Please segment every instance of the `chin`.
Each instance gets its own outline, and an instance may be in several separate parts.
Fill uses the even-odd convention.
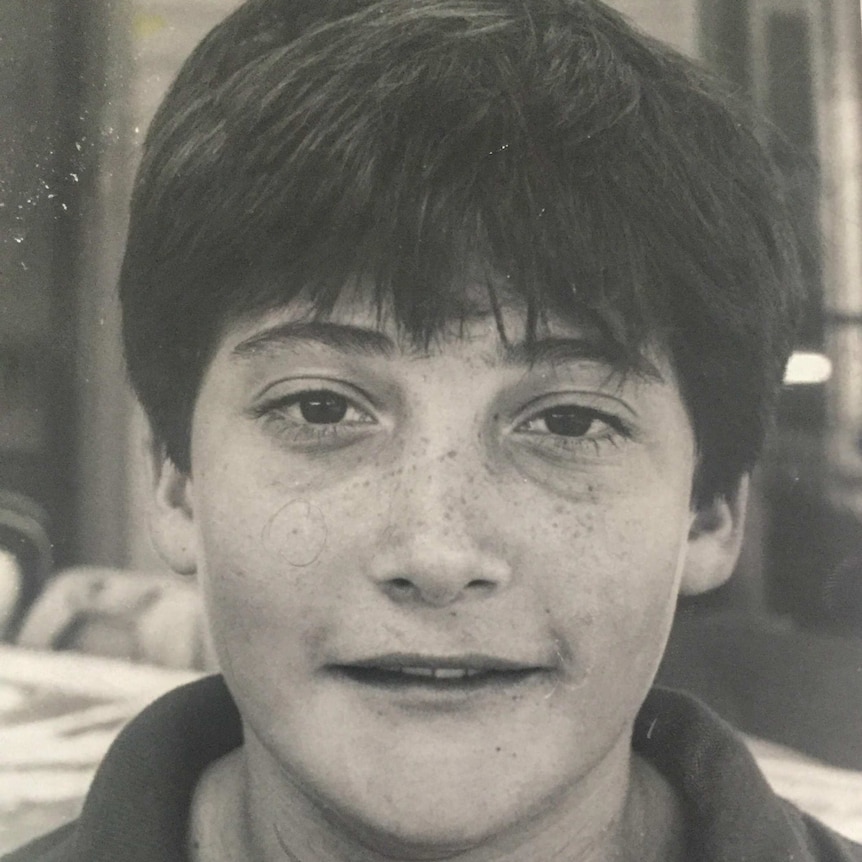
[[[355,798],[338,815],[339,825],[344,834],[385,856],[408,859],[444,859],[468,850],[493,844],[525,822],[525,807],[530,811],[530,800],[523,799],[513,787],[507,792],[498,785],[494,793],[487,788],[479,794],[474,788],[456,784],[440,785],[439,776],[433,776],[424,786],[396,789],[391,784],[383,794],[370,787],[363,799]],[[541,807],[539,800],[533,800],[534,807]],[[368,800],[377,800],[371,809]]]
[[[479,812],[473,816],[465,818],[465,811],[462,806],[456,816],[447,816],[448,812],[441,811],[428,802],[423,812],[391,811],[386,818],[371,820],[366,813],[361,819],[352,817],[342,826],[350,837],[382,855],[400,859],[430,860],[444,859],[488,843],[510,826],[511,820],[503,819],[498,823],[488,823]]]

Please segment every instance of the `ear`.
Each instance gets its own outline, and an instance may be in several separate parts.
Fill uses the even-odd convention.
[[[683,595],[696,595],[720,586],[731,576],[741,549],[749,490],[749,476],[744,474],[733,492],[725,496],[719,496],[701,505],[694,511],[689,533],[686,556],[682,574],[680,590]]]
[[[198,566],[198,559],[194,512],[193,485],[191,475],[180,471],[166,454],[162,445],[154,440],[150,432],[145,443],[149,470],[150,490],[150,531],[155,547],[168,565],[178,574],[196,574]]]

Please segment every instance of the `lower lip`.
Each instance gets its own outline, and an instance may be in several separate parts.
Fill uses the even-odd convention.
[[[491,672],[457,678],[436,678],[381,671],[342,668],[333,670],[338,678],[367,692],[410,705],[424,705],[435,706],[467,704],[489,697],[506,697],[515,698],[532,687],[549,684],[551,672],[542,670]]]

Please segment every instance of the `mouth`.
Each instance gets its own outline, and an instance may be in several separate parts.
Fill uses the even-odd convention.
[[[475,655],[456,657],[435,657],[411,655],[389,655],[333,666],[332,670],[337,674],[353,682],[366,686],[397,691],[420,690],[431,692],[467,692],[491,688],[516,686],[524,683],[538,675],[549,673],[550,667],[516,662],[487,656]]]

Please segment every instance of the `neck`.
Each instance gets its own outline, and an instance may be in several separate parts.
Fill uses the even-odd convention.
[[[612,764],[600,763],[573,791],[550,803],[546,812],[514,825],[506,834],[493,837],[479,846],[458,850],[409,847],[372,834],[362,834],[356,826],[328,813],[279,777],[266,775],[244,747],[219,760],[205,773],[194,795],[188,845],[192,862],[224,862],[241,858],[272,862],[500,862],[513,862],[527,858],[559,862],[619,862],[682,859],[681,814],[672,789],[653,767],[631,753],[627,738],[620,756],[609,755]]]

